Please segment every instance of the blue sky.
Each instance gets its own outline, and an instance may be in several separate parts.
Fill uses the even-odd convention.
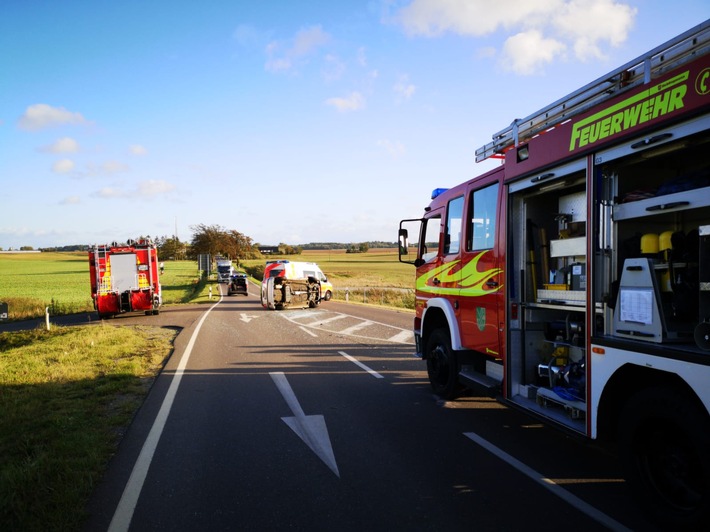
[[[507,0],[239,1],[67,1],[2,0],[0,12],[0,248],[41,247],[121,241],[142,235],[192,237],[191,226],[205,224],[235,229],[264,245],[395,240],[399,219],[420,216],[433,188],[452,186],[491,168],[495,162],[475,163],[475,150],[518,117],[526,116],[710,17],[708,1],[578,0]]]

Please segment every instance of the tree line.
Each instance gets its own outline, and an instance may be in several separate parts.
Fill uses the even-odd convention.
[[[254,242],[253,239],[234,229],[228,229],[219,225],[197,224],[190,227],[192,234],[192,238],[189,242],[180,240],[177,236],[163,236],[151,237],[150,235],[140,236],[137,240],[145,238],[150,239],[157,245],[159,257],[163,260],[196,260],[199,254],[209,254],[214,257],[221,256],[237,260],[260,259],[264,256],[260,251],[260,244]],[[365,253],[371,248],[382,248],[397,247],[397,242],[389,242],[374,241],[355,244],[328,242],[306,244],[295,246],[283,243],[276,246],[279,255],[300,255],[304,249],[315,250],[345,249],[349,253]],[[87,249],[87,245],[73,245],[57,247],[41,248],[42,251],[83,251]]]

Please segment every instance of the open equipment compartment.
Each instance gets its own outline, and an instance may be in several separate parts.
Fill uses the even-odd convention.
[[[710,144],[710,132],[699,128],[699,123],[690,122],[662,133],[673,139],[660,146],[637,150],[631,142],[628,149],[612,151],[600,157],[605,161],[598,170],[602,203],[610,206],[612,223],[601,230],[603,242],[601,247],[615,249],[616,253],[600,253],[597,270],[608,275],[599,275],[595,295],[596,302],[604,308],[604,320],[598,323],[595,333],[612,338],[667,345],[684,350],[710,350],[709,334],[710,310],[706,302],[710,264],[706,242],[710,220],[710,162],[706,156]]]
[[[519,307],[520,319],[510,323],[510,396],[513,401],[580,432],[584,432],[586,416],[586,372],[587,355],[585,331],[587,274],[587,191],[584,161],[578,161],[543,173],[544,180],[537,175],[509,185],[511,221],[508,236],[508,255],[512,258],[508,281],[511,304]]]

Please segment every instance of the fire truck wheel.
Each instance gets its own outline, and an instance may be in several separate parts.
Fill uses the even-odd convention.
[[[427,342],[425,355],[427,362],[427,371],[432,388],[436,394],[444,399],[449,400],[455,399],[460,393],[462,388],[458,381],[458,366],[455,354],[452,349],[448,330],[440,328],[432,332]]]
[[[652,388],[641,391],[631,398],[623,409],[620,419],[620,453],[627,480],[634,495],[650,514],[669,526],[684,527],[707,525],[710,520],[710,453],[710,422],[706,413],[684,394],[679,391],[659,388]]]

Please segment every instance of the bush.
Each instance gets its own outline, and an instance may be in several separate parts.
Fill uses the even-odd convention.
[[[243,268],[247,273],[251,277],[260,281],[264,280],[263,279],[265,266],[264,264],[259,264],[251,266],[244,266]]]

